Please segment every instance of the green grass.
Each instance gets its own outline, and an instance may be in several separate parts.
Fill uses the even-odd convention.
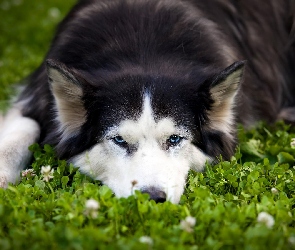
[[[42,1],[32,0],[0,0],[0,83],[1,87],[0,92],[0,108],[5,107],[10,95],[15,91],[10,87],[12,83],[19,82],[31,73],[35,69],[39,66],[48,50],[50,42],[53,37],[56,26],[73,4],[74,0],[59,1],[59,0]]]
[[[47,146],[43,149],[36,145],[31,146],[35,158],[32,167],[37,175],[24,177],[19,185],[11,186],[6,190],[0,190],[0,249],[155,249],[295,249],[295,185],[294,178],[295,148],[291,146],[291,139],[295,137],[295,130],[279,122],[274,128],[261,124],[255,129],[248,131],[239,128],[240,147],[230,162],[222,161],[214,166],[207,166],[205,173],[190,172],[186,189],[179,205],[169,203],[157,204],[153,201],[149,201],[147,196],[139,193],[125,199],[117,199],[108,188],[79,173],[75,167],[57,159],[51,147]],[[2,108],[6,105],[9,96],[12,92],[12,84],[20,81],[37,67],[46,53],[56,25],[71,6],[74,1],[0,0],[0,97]],[[40,171],[42,166],[50,165],[54,169],[53,176],[47,183]],[[274,225],[269,226],[257,220],[260,212],[267,212],[274,220]],[[86,201],[94,198],[99,204],[99,209],[87,210]],[[194,217],[196,221],[195,225],[185,225],[184,219],[189,216]]]

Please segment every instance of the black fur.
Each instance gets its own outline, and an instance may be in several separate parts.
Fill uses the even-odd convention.
[[[46,58],[59,62],[78,74],[84,95],[83,102],[88,117],[78,133],[73,134],[60,144],[61,135],[58,131],[55,116],[53,96],[49,87],[45,61],[31,76],[29,85],[22,94],[19,100],[28,100],[23,109],[23,115],[37,120],[41,127],[40,144],[48,143],[57,146],[57,152],[60,157],[68,158],[89,148],[102,138],[104,132],[120,118],[128,116],[136,118],[141,110],[143,93],[147,91],[151,93],[153,107],[158,118],[171,114],[176,121],[194,132],[194,144],[211,156],[223,155],[226,159],[230,157],[235,147],[235,140],[226,136],[223,131],[209,130],[208,114],[214,102],[209,93],[211,85],[219,72],[236,61],[247,60],[247,67],[243,83],[238,94],[237,121],[249,126],[260,120],[271,122],[276,121],[284,109],[295,105],[294,62],[294,10],[293,0],[288,0],[281,2],[273,0],[265,1],[251,0],[247,1],[225,0],[227,1],[179,0],[83,0],[78,3],[60,25]]]

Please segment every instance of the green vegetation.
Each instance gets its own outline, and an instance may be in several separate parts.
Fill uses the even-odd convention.
[[[72,165],[67,165],[65,161],[56,159],[53,149],[47,145],[42,149],[37,144],[31,146],[35,159],[32,165],[33,172],[24,172],[21,183],[15,186],[9,186],[7,190],[0,190],[0,249],[149,249],[295,249],[295,233],[294,206],[295,176],[294,161],[295,147],[290,145],[291,140],[295,135],[295,131],[291,131],[289,127],[283,124],[279,124],[274,128],[266,128],[262,125],[257,129],[247,132],[240,130],[241,146],[230,162],[222,161],[214,166],[208,166],[204,173],[190,172],[186,189],[179,205],[168,203],[158,204],[148,200],[148,195],[135,192],[133,197],[117,199],[107,187],[83,175]],[[255,161],[243,161],[252,157]]]
[[[35,172],[25,172],[20,184],[10,186],[5,190],[0,189],[0,249],[178,249],[295,249],[295,146],[291,139],[295,137],[295,130],[284,124],[279,123],[272,127],[261,124],[255,129],[248,131],[239,128],[240,147],[229,162],[221,160],[219,164],[207,167],[204,173],[189,173],[187,187],[179,205],[169,203],[157,204],[153,201],[149,201],[147,195],[136,192],[133,197],[117,199],[109,189],[79,173],[75,167],[57,159],[51,147],[47,145],[43,148],[32,144],[31,149],[34,153],[34,160],[31,167]],[[0,0],[0,99],[4,107],[7,103],[8,97],[12,92],[10,87],[12,83],[20,81],[39,65],[47,50],[56,25],[75,1]]]
[[[71,0],[62,1],[56,0],[45,1],[31,0],[0,0],[0,87],[0,108],[6,107],[8,98],[15,91],[10,87],[12,83],[20,82],[34,70],[39,66],[48,50],[50,43],[57,25],[62,19],[66,13],[71,7],[75,1]]]

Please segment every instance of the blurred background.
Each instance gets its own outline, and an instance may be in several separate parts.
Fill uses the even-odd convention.
[[[44,0],[0,0],[0,110],[4,109],[8,106],[10,97],[15,93],[15,88],[12,87],[14,83],[19,83],[39,66],[43,59],[49,48],[50,42],[54,35],[56,27],[77,0],[52,0],[48,1]]]

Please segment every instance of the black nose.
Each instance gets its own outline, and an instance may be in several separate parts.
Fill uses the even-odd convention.
[[[166,193],[154,187],[147,187],[149,188],[145,188],[141,190],[142,193],[146,193],[150,195],[150,199],[155,201],[157,203],[162,203],[166,201]]]

